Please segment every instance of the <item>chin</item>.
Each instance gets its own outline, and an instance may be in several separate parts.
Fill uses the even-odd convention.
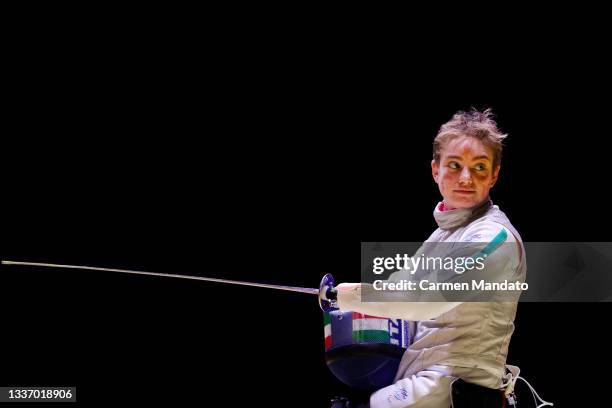
[[[476,204],[461,203],[460,204],[456,204],[454,207],[458,209],[462,209],[474,207],[475,205]]]
[[[449,205],[453,207],[453,208],[460,209],[470,208],[475,206],[479,203],[473,200],[465,201],[467,200],[455,200],[450,202],[449,201]]]

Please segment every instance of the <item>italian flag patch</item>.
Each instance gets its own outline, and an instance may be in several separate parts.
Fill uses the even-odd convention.
[[[354,312],[352,313],[353,337],[353,341],[356,343],[390,343],[389,324],[389,319],[385,318],[372,316]]]
[[[329,349],[331,346],[331,318],[329,313],[324,313],[324,330],[325,346],[325,350]]]

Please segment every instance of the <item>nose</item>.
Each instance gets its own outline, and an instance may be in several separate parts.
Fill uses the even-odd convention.
[[[473,182],[472,178],[472,174],[467,166],[462,169],[462,170],[460,174],[459,182],[460,186],[472,186]]]

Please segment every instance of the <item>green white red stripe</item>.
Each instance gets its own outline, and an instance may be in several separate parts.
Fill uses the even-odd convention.
[[[325,348],[326,350],[330,348],[331,346],[331,338],[332,340],[331,333],[331,318],[329,313],[323,313],[324,317],[324,328]]]
[[[389,323],[389,319],[385,318],[367,315],[354,312],[352,313],[353,337],[353,341],[356,343],[372,342],[383,343],[390,343]]]

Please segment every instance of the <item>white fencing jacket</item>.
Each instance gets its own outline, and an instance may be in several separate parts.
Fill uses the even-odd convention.
[[[403,355],[395,381],[433,366],[446,367],[449,375],[462,378],[467,381],[491,388],[499,388],[502,384],[510,338],[513,333],[517,302],[361,302],[361,287],[357,286],[350,290],[338,290],[338,307],[344,311],[353,311],[378,316],[416,321],[416,331],[413,342]],[[468,209],[458,209],[442,211],[442,203],[438,203],[434,211],[434,217],[439,227],[425,242],[489,242],[504,228],[507,234],[506,244],[488,258],[486,262],[487,273],[494,268],[497,275],[505,277],[509,281],[525,282],[526,272],[525,250],[519,234],[502,211],[490,201],[487,200],[478,206]],[[399,271],[390,276],[389,281],[397,280]]]

